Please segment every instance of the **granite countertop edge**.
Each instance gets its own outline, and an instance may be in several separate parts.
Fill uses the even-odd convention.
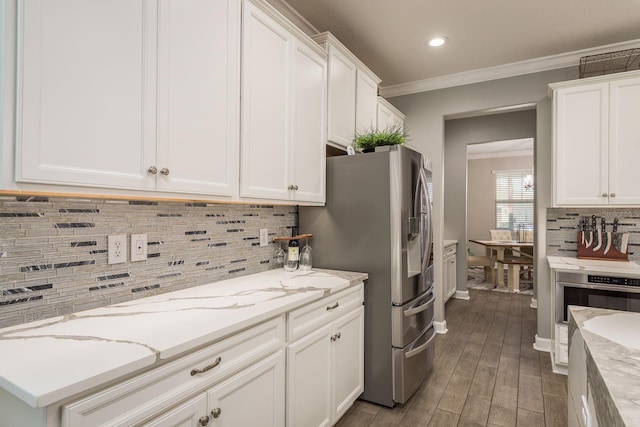
[[[285,273],[281,268],[165,293],[104,307],[0,329],[0,353],[5,355],[0,366],[0,387],[32,407],[41,408],[87,392],[100,386],[143,371],[206,345],[210,345],[236,333],[363,282],[369,277],[366,273],[320,269],[310,271]],[[174,345],[168,344],[166,334],[150,331],[162,328],[148,319],[160,319],[166,323],[172,316],[188,325],[211,325],[197,331],[197,335],[180,337],[181,341]],[[127,324],[120,319],[128,317],[139,324],[138,331],[150,341],[158,339],[161,344],[157,345],[143,340],[112,339],[108,322],[113,322],[116,334],[128,335]],[[81,362],[89,364],[88,359],[96,368],[85,367],[86,376],[76,379],[69,379],[57,371]],[[37,358],[30,349],[42,347],[44,342],[50,345],[47,349],[47,358]],[[203,307],[202,301],[223,299],[229,306]],[[113,354],[96,359],[96,349],[113,348]],[[90,328],[95,324],[105,328],[104,336]],[[87,355],[70,353],[77,348],[89,350]],[[246,299],[255,298],[247,303],[236,302],[234,298]],[[51,352],[66,352],[69,359],[64,363],[66,358]],[[170,306],[165,311],[157,310],[158,306]],[[81,326],[75,332],[73,321]],[[40,366],[34,366],[34,361],[40,362]]]
[[[611,405],[606,405],[615,411],[610,415],[615,419],[616,425],[624,425],[631,426],[640,425],[640,402],[636,397],[640,391],[640,350],[632,348],[611,339],[605,334],[599,334],[589,330],[585,323],[597,317],[618,315],[623,314],[626,319],[633,318],[634,324],[640,325],[640,313],[632,313],[624,311],[587,307],[569,306],[569,310],[572,320],[569,324],[578,328],[584,339],[586,353],[608,391],[608,396],[600,396],[610,401]],[[569,336],[573,336],[570,331]]]

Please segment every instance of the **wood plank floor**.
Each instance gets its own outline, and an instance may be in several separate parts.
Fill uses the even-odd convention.
[[[533,350],[536,328],[536,310],[529,307],[531,296],[476,290],[470,290],[471,300],[449,300],[446,304],[446,317],[449,333],[436,336],[434,371],[412,398],[405,404],[392,409],[358,400],[336,425],[340,427],[362,427],[493,426],[532,426],[563,427],[567,425],[567,393],[566,376],[552,373],[549,354]]]

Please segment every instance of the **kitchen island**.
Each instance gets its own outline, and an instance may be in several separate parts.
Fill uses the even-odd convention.
[[[258,362],[275,351],[282,355],[286,341],[300,336],[292,326],[312,324],[313,318],[303,311],[299,317],[308,323],[299,322],[297,317],[288,323],[286,316],[320,301],[330,300],[332,306],[311,312],[316,317],[330,313],[342,316],[346,310],[362,309],[361,288],[367,274],[325,270],[288,272],[277,269],[67,315],[15,326],[0,330],[0,408],[3,414],[17,413],[15,419],[33,426],[24,417],[40,420],[37,425],[75,425],[71,422],[60,421],[60,413],[73,412],[64,406],[92,394],[118,394],[114,391],[100,392],[107,386],[121,382],[141,381],[134,376],[154,375],[143,388],[151,388],[171,374],[185,372],[190,381],[202,381],[197,385],[182,385],[179,392],[167,389],[172,396],[187,396],[186,388],[196,389],[210,383],[212,373],[223,371],[232,374],[240,369],[242,360]],[[182,361],[190,358],[194,368],[184,366]],[[143,406],[140,402],[133,402],[132,407]],[[290,328],[285,340],[285,324]],[[345,298],[338,300],[337,296],[345,294]],[[137,390],[132,384],[130,390]]]
[[[635,313],[604,309],[570,306],[568,404],[569,425],[592,426],[640,426],[640,347],[640,313]]]

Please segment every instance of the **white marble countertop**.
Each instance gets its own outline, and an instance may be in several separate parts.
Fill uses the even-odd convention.
[[[361,282],[367,278],[367,274],[321,270],[286,272],[281,268],[261,273],[231,279],[104,307],[1,329],[0,336],[0,386],[33,407],[43,407],[186,352],[201,345],[211,343],[224,337]]]
[[[604,399],[613,420],[603,420],[607,423],[599,425],[617,425],[620,417],[625,426],[640,426],[640,332],[640,313],[574,306],[570,306],[570,312],[572,317],[583,336],[588,356],[588,363],[593,363],[604,383],[608,395],[602,390],[598,390],[600,399]]]
[[[443,242],[444,247],[450,246],[458,243],[458,240],[446,240],[446,238]]]
[[[623,261],[610,261],[582,259],[568,257],[548,256],[547,258],[550,268],[559,271],[579,271],[602,274],[607,274],[630,277],[640,278],[640,265],[635,262]]]

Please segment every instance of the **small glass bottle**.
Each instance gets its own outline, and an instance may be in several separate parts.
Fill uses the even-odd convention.
[[[285,262],[284,267],[286,271],[294,271],[298,269],[299,263],[299,243],[297,239],[293,239],[289,241],[287,252],[285,258]],[[292,229],[292,237],[295,237],[297,234],[297,227],[293,226]]]

